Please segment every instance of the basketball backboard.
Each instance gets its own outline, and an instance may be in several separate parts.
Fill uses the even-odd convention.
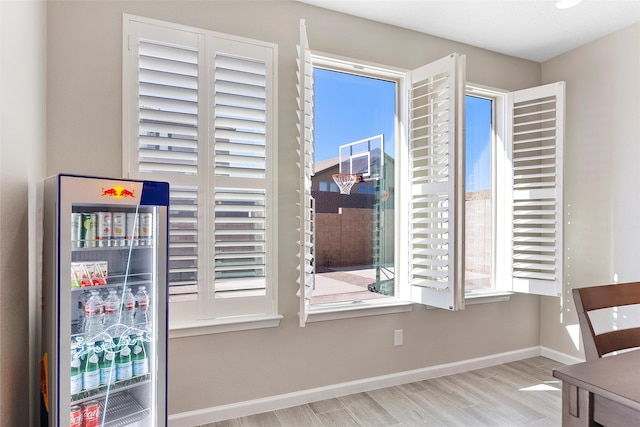
[[[339,170],[341,174],[354,174],[362,177],[362,181],[367,181],[379,179],[382,173],[382,158],[384,151],[384,136],[381,134],[376,136],[342,145],[339,148]]]

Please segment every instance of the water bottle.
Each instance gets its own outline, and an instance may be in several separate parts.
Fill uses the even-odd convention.
[[[132,372],[134,376],[146,375],[149,371],[149,361],[145,346],[144,345],[143,335],[142,332],[138,332],[132,342],[131,348],[132,358]]]
[[[116,289],[110,289],[107,296],[104,301],[105,314],[104,315],[104,330],[112,337],[119,336],[122,332],[117,326],[120,322],[120,298],[117,294]]]
[[[87,302],[91,295],[90,290],[84,290],[78,299],[78,312],[77,329],[77,333],[82,333],[85,328],[85,306]]]
[[[135,320],[138,325],[146,324],[148,321],[148,312],[150,300],[145,286],[140,286],[135,296],[135,305],[136,307]]]
[[[84,331],[88,341],[94,341],[97,336],[103,332],[103,324],[104,310],[103,301],[97,290],[91,291],[91,296],[85,304],[85,324]]]
[[[135,298],[130,288],[127,287],[124,292],[123,298],[122,311],[121,315],[123,324],[128,327],[134,327],[134,322]]]
[[[81,353],[75,344],[72,344],[71,349],[71,362],[70,391],[71,395],[79,393],[83,387],[83,377],[81,367],[82,361],[80,355]]]
[[[129,346],[129,337],[125,337],[119,340],[119,344],[117,349],[116,362],[116,378],[118,381],[130,379],[132,376],[132,367],[131,350]]]
[[[100,378],[99,357],[97,353],[95,343],[93,342],[87,342],[87,353],[82,366],[82,376],[84,389],[89,390],[99,387],[100,383]]]
[[[116,353],[115,354],[116,346],[112,340],[105,340],[103,345],[103,349],[99,363],[100,369],[100,381],[101,385],[107,385],[115,383],[116,379],[116,367],[115,363]]]

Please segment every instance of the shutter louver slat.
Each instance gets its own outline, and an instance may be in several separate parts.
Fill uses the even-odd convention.
[[[266,130],[265,123],[253,120],[244,120],[236,118],[230,118],[218,117],[216,123],[217,126],[224,128],[230,128],[244,131],[249,132],[254,132],[264,134]]]
[[[237,153],[245,155],[252,155],[255,157],[266,157],[266,149],[264,146],[258,145],[238,144],[230,142],[216,142],[216,149],[221,152]]]
[[[186,94],[192,94],[197,88],[197,77],[188,75],[175,74],[164,70],[154,70],[144,69],[141,65],[140,74],[141,94],[147,95],[151,95],[155,92],[161,92],[165,90],[169,90],[173,88],[178,91],[182,91]],[[146,90],[142,91],[144,87]]]
[[[240,130],[234,129],[229,129],[221,127],[216,129],[216,141],[225,142],[234,142],[238,144],[264,145],[265,141],[265,134],[248,132]]]
[[[246,113],[239,116],[244,117],[251,117],[262,114],[264,117],[264,112],[266,108],[264,98],[243,96],[222,92],[216,92],[216,105],[225,107],[217,112],[222,115],[228,110],[228,108],[234,108],[246,110]],[[221,89],[221,87],[215,87]]]
[[[175,125],[190,127],[197,127],[197,115],[193,114],[163,111],[154,109],[147,109],[141,108],[140,113],[141,118],[146,122],[159,123],[172,123]]]
[[[140,114],[148,115],[155,114],[162,114],[162,112],[177,113],[187,116],[186,121],[189,121],[191,116],[196,117],[197,121],[197,103],[189,100],[184,101],[176,99],[168,99],[151,96],[139,96],[140,108]],[[172,118],[174,122],[181,123],[185,123],[185,119],[181,120],[179,114]],[[149,113],[152,111],[157,113]],[[186,122],[186,124],[192,124],[187,122]]]
[[[174,104],[170,111],[180,111],[177,107],[197,103],[197,89],[185,88],[178,86],[172,86],[168,75],[167,77],[167,83],[163,85],[148,83],[140,80],[139,93],[141,98],[146,103],[140,103],[140,108],[154,109],[156,103],[171,100]]]
[[[169,60],[169,61],[189,64],[193,64],[197,63],[197,51],[193,49],[188,49],[177,46],[170,46],[166,44],[155,43],[150,41],[140,41],[139,54],[141,58],[146,57]]]

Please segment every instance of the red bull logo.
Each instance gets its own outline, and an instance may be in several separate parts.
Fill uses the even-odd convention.
[[[105,196],[112,197],[119,199],[128,197],[135,198],[135,190],[128,190],[123,187],[119,186],[115,186],[107,189],[102,188],[102,192],[101,196]]]

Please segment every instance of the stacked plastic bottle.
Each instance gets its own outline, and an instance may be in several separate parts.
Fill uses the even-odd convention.
[[[118,326],[120,323],[120,313],[121,309],[120,304],[120,298],[117,293],[117,289],[110,289],[107,296],[104,301],[104,309],[105,313],[104,318],[104,330],[112,337],[117,336],[122,332]]]
[[[86,302],[84,307],[85,319],[84,330],[85,334],[89,340],[95,340],[97,336],[103,332],[104,308],[103,301],[97,290],[92,290],[90,298]]]
[[[88,300],[91,296],[91,292],[88,290],[84,290],[80,296],[78,302],[78,319],[77,326],[78,328],[77,333],[83,333],[85,329],[85,307]]]
[[[122,304],[121,323],[127,327],[134,327],[135,303],[135,298],[132,292],[130,287],[126,287],[122,300]]]
[[[135,297],[135,308],[136,306],[135,319],[136,323],[140,328],[149,321],[148,317],[150,300],[145,286],[140,286],[137,291]]]

